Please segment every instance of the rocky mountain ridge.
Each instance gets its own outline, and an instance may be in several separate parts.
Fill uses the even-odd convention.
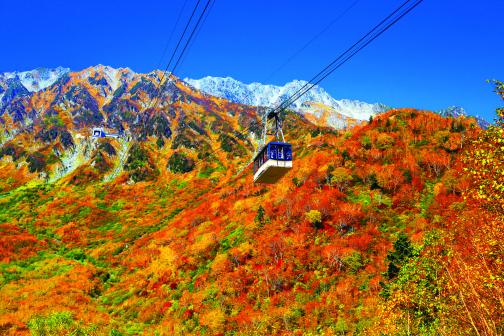
[[[248,84],[243,83],[230,77],[214,77],[208,76],[197,80],[186,78],[185,81],[197,89],[212,95],[224,98],[236,102],[253,106],[259,106],[274,107],[304,86],[308,82],[301,80],[294,80],[282,86],[263,84],[255,82]],[[386,111],[388,109],[385,105],[377,103],[371,104],[356,100],[344,99],[336,100],[320,86],[316,86],[293,104],[291,108],[303,114],[313,114],[309,107],[310,104],[324,105],[326,111],[332,114],[332,121],[328,125],[337,128],[348,119],[361,121],[368,120],[370,116]],[[343,115],[345,118],[338,118],[337,115]]]
[[[203,94],[172,75],[165,84],[161,96],[157,100],[159,81],[162,75],[159,70],[146,74],[138,74],[126,68],[116,69],[100,65],[77,72],[70,72],[63,75],[52,85],[36,92],[30,92],[23,86],[18,78],[9,78],[2,83],[8,86],[4,91],[5,104],[0,108],[0,157],[11,157],[15,169],[27,165],[26,173],[36,174],[50,180],[76,174],[85,167],[90,168],[97,179],[107,179],[111,174],[115,176],[126,166],[137,172],[132,175],[137,180],[153,177],[158,174],[152,162],[148,165],[124,164],[123,156],[130,156],[135,153],[141,156],[143,161],[149,161],[150,156],[140,148],[150,142],[169,159],[174,154],[178,165],[188,167],[201,156],[212,156],[214,147],[225,148],[224,152],[237,151],[242,156],[253,149],[250,136],[239,131],[247,128],[251,134],[258,131],[255,109]],[[103,127],[111,133],[129,133],[129,139],[91,139],[90,132],[93,127]],[[136,147],[124,142],[138,141]],[[159,155],[150,149],[152,155]],[[162,165],[167,165],[166,159]]]

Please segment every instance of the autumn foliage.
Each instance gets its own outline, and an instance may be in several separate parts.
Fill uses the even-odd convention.
[[[251,170],[240,171],[252,149],[245,141],[228,143],[244,153],[234,156],[224,150],[198,160],[197,147],[174,151],[151,135],[132,149],[124,171],[110,182],[100,182],[83,172],[99,174],[97,166],[89,167],[55,183],[35,182],[21,183],[0,196],[0,331],[4,334],[66,334],[76,330],[81,334],[114,335],[154,334],[165,335],[319,335],[369,334],[408,335],[469,334],[492,335],[502,334],[502,214],[500,186],[502,127],[500,123],[483,132],[472,117],[444,118],[432,112],[398,108],[375,117],[370,123],[342,131],[317,127],[293,113],[286,114],[285,127],[294,150],[294,169],[275,185],[253,185]],[[219,119],[219,130],[237,128],[237,118]],[[209,129],[214,124],[205,125],[213,142],[227,142]]]

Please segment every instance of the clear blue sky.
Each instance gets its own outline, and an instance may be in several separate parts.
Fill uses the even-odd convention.
[[[493,78],[504,79],[504,27],[502,20],[504,0],[463,1],[459,0],[426,0],[416,10],[323,82],[322,86],[336,98],[349,98],[372,102],[381,102],[391,106],[439,109],[452,105],[464,106],[471,114],[479,114],[491,122],[496,107],[502,104],[485,80]],[[65,66],[75,70],[98,64],[132,68],[139,72],[147,72],[157,67],[183,0],[97,1],[26,0],[22,1],[0,0],[1,33],[0,71],[27,70],[37,67]],[[231,76],[244,82],[263,81],[295,51],[349,6],[355,0],[312,0],[308,1],[276,0],[216,0],[216,4],[177,74],[182,77]],[[306,50],[268,81],[274,84],[281,84],[294,79],[308,79],[398,5],[403,0],[361,0],[354,8]],[[196,0],[188,0],[185,17]]]

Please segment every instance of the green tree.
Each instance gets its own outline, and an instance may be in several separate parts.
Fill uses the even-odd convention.
[[[306,220],[307,219],[314,227],[318,228],[321,228],[322,224],[322,214],[317,210],[311,210],[305,213]]]
[[[257,214],[254,221],[260,226],[263,226],[265,222],[265,211],[261,204],[258,209]]]
[[[387,276],[390,280],[396,278],[399,272],[401,267],[414,255],[414,249],[408,237],[403,233],[401,233],[396,240],[393,245],[393,250],[388,252],[387,257],[387,261],[389,261],[387,272]]]
[[[358,272],[365,264],[365,260],[363,258],[362,254],[356,251],[348,255],[343,258],[343,261],[348,268],[350,272],[350,273],[354,274]]]
[[[492,125],[477,138],[465,155],[464,160],[467,166],[464,170],[471,175],[475,185],[469,195],[485,203],[487,207],[500,213],[504,213],[504,107],[496,110],[497,118],[495,125]],[[492,82],[495,88],[495,92],[504,100],[504,83],[494,80]]]
[[[350,183],[353,179],[350,170],[344,167],[338,167],[331,172],[332,177],[331,175],[330,183],[332,186],[336,186],[340,191],[344,191],[345,189]]]

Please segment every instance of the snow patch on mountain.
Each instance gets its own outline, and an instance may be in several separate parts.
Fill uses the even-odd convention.
[[[197,80],[188,78],[184,79],[190,85],[199,90],[211,95],[224,98],[235,102],[255,106],[266,106],[273,107],[278,105],[282,101],[286,99],[303,87],[308,82],[301,80],[295,80],[282,86],[278,86],[258,83],[256,82],[248,84],[243,83],[230,77],[214,77],[208,76]],[[355,100],[344,99],[340,100],[335,99],[319,86],[315,86],[297,101],[291,107],[303,113],[306,102],[314,102],[321,103],[333,109],[339,113],[358,120],[367,120],[370,116],[384,111],[387,108],[382,104],[371,104]]]
[[[46,88],[53,84],[64,75],[69,72],[71,72],[69,68],[58,67],[53,69],[45,68],[38,68],[30,71],[18,72],[7,72],[0,75],[0,80],[6,80],[10,79],[17,78],[26,89],[30,92],[37,92]]]
[[[437,111],[437,113],[444,117],[450,117],[455,118],[472,116],[472,115],[468,114],[466,110],[462,107],[458,106],[451,106],[447,108],[442,110]],[[489,122],[477,115],[472,117],[474,117],[475,118],[478,124],[481,128],[486,129],[491,125]]]
[[[125,74],[129,78],[133,77],[134,72],[128,68],[114,68],[110,66],[106,66],[99,64],[101,65],[94,66],[92,69],[102,74],[105,78],[110,87],[115,91],[121,86],[121,79]]]
[[[113,68],[109,66],[105,66],[103,69],[103,72],[106,79],[112,89],[115,90],[120,86],[119,75],[119,70]]]

